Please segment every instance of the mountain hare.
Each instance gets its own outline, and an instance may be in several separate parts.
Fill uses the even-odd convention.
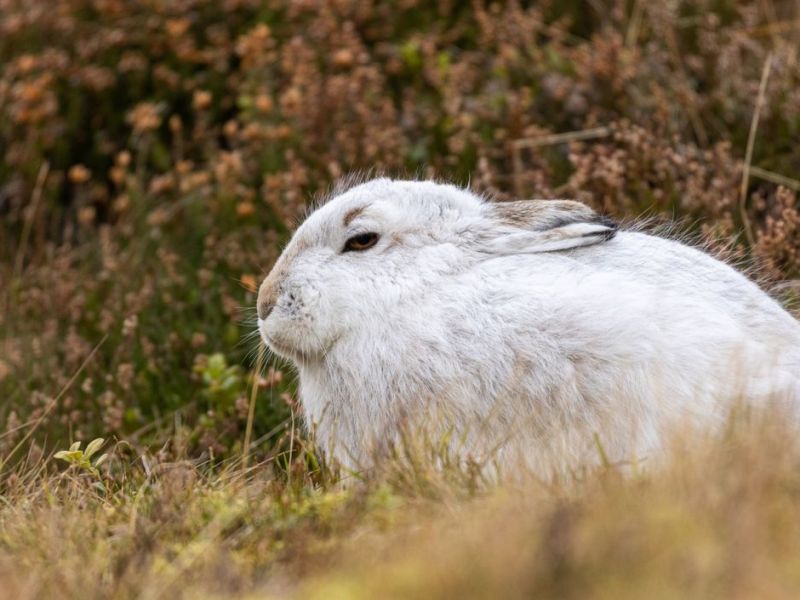
[[[258,328],[268,348],[296,364],[306,421],[324,450],[347,468],[369,466],[376,452],[397,441],[404,431],[446,436],[466,456],[490,458],[506,469],[522,464],[545,477],[597,461],[601,452],[612,461],[638,461],[658,451],[667,429],[686,421],[706,426],[720,424],[735,401],[775,401],[791,408],[800,398],[800,324],[752,282],[726,264],[681,243],[637,232],[617,230],[617,225],[578,202],[541,200],[491,203],[466,190],[433,182],[375,179],[337,195],[306,218],[259,289]]]

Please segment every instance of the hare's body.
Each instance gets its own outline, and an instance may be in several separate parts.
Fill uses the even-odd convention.
[[[290,256],[271,304],[286,313],[262,322],[262,331],[271,347],[293,358],[299,368],[303,406],[323,447],[346,465],[367,465],[372,452],[406,432],[424,428],[433,439],[450,431],[451,445],[478,457],[493,454],[510,467],[522,462],[544,474],[576,467],[599,457],[598,441],[611,460],[640,460],[659,447],[666,431],[683,420],[713,426],[725,417],[733,401],[800,401],[800,325],[754,284],[728,266],[682,244],[639,233],[623,232],[584,244],[593,217],[579,211],[577,222],[568,222],[563,211],[544,225],[525,226],[525,232],[501,230],[503,243],[477,232],[470,211],[477,205],[481,217],[494,207],[465,192],[444,186],[390,182],[384,185],[425,185],[434,207],[443,202],[443,228],[435,219],[419,238],[419,224],[410,218],[407,227],[381,221],[368,225],[391,239],[371,256],[341,254],[355,266],[355,279],[337,272],[335,251],[308,258],[316,243],[297,234],[302,254]],[[317,213],[337,224],[355,209],[338,198]],[[400,207],[398,223],[402,223],[404,190],[388,189],[402,196],[388,205]],[[357,193],[365,185],[350,192],[358,209],[366,198]],[[392,194],[380,189],[371,189],[378,199]],[[294,326],[303,334],[286,334],[284,328]],[[280,298],[295,298],[280,309]],[[530,231],[547,238],[530,239]],[[277,284],[266,280],[268,292]]]

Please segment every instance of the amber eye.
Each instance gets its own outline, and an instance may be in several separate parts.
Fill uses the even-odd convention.
[[[361,251],[366,250],[372,247],[377,243],[379,236],[377,233],[363,233],[349,238],[345,244],[343,252],[352,251]]]

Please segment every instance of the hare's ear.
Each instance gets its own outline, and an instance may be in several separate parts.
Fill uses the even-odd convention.
[[[618,226],[614,221],[597,213],[587,206],[578,202],[562,200],[529,200],[523,201],[486,203],[488,216],[496,227],[495,231],[481,240],[482,251],[494,254],[536,253],[562,250],[596,244],[610,240],[616,233]]]

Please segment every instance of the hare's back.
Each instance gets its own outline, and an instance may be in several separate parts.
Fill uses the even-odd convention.
[[[620,272],[624,277],[684,298],[695,298],[717,311],[726,313],[755,335],[777,335],[784,340],[794,338],[800,345],[800,323],[755,283],[734,268],[696,248],[671,240],[636,232],[621,232],[609,243],[573,251],[573,258],[579,262],[591,267]]]

